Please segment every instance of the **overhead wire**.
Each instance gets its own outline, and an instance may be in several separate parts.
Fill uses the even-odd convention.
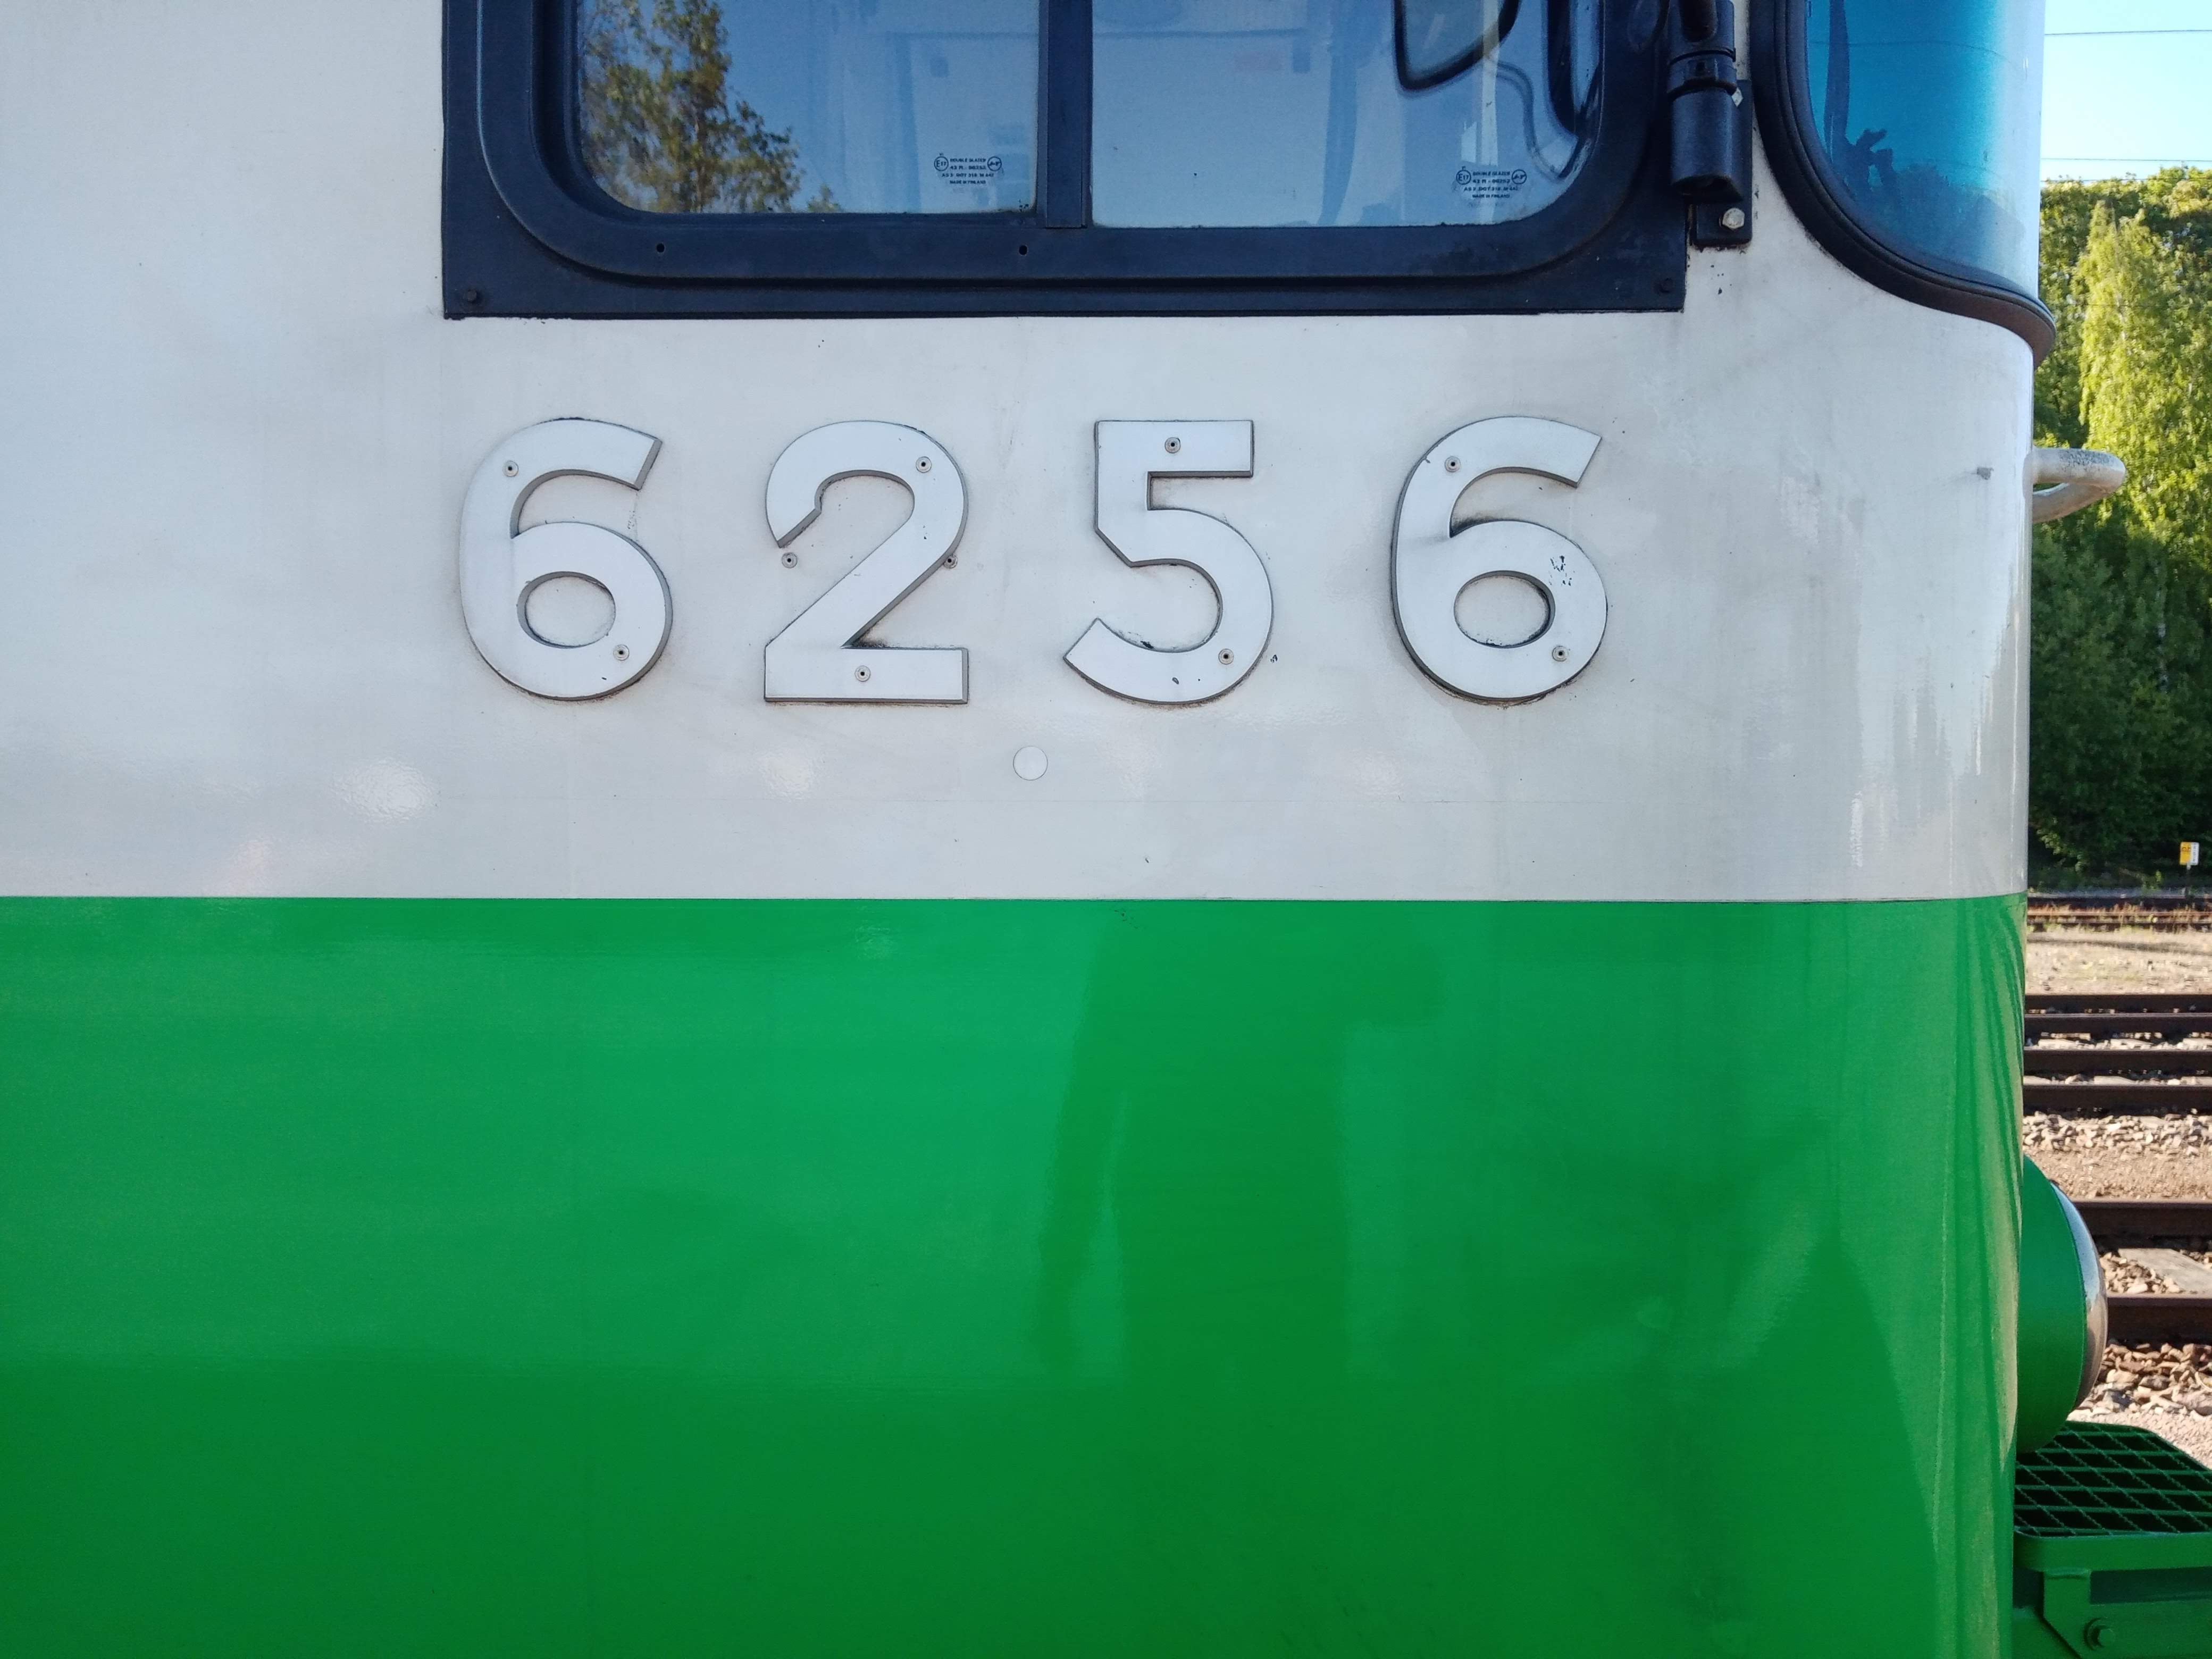
[[[2062,30],[2045,30],[2045,39],[2212,35],[2212,27]],[[2104,164],[2147,166],[2212,166],[2212,158],[2112,156],[2106,155],[2047,155],[2041,159],[2047,163],[2095,162]]]

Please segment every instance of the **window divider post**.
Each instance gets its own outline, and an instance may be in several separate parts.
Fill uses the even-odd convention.
[[[1091,137],[1092,100],[1092,7],[1090,0],[1043,0],[1040,80],[1040,132],[1039,219],[1048,228],[1080,228],[1089,223],[1091,210]]]

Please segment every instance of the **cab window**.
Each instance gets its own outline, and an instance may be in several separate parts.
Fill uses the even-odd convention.
[[[1804,92],[1813,139],[1849,209],[1881,237],[1927,259],[1988,273],[2029,294],[2037,286],[2042,8],[2008,0],[1796,0],[1802,8]]]
[[[931,214],[1020,211],[1034,202],[1039,21],[1036,0],[577,0],[575,63],[582,159],[592,180],[620,204],[648,212]]]
[[[446,297],[451,316],[1508,312],[1678,309],[1688,241],[1684,202],[1651,154],[1662,143],[1662,0],[442,0],[447,13]]]
[[[1395,5],[1313,0],[1096,0],[1093,203],[1100,223],[1133,226],[1333,226],[1480,225],[1523,219],[1559,200],[1588,155],[1598,79],[1596,0],[1398,0]]]

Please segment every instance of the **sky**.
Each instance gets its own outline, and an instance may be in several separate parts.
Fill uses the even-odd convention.
[[[2047,0],[2043,144],[2043,176],[2101,178],[2146,173],[2181,161],[2212,167],[2212,0]],[[2172,33],[2072,33],[2135,30],[2194,30]]]

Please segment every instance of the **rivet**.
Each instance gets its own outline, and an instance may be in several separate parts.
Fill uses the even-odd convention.
[[[871,671],[866,665],[854,668],[854,678],[857,682],[866,683],[871,679]]]
[[[927,473],[930,471],[932,464],[928,456],[921,456],[915,459],[915,468],[918,473]]]
[[[1568,647],[1563,644],[1552,647],[1551,653],[1552,659],[1556,662],[1564,662],[1568,659],[1570,653]]]
[[[503,470],[506,476],[512,477],[519,475],[519,465],[510,459],[504,464]]]
[[[630,654],[629,647],[625,645],[617,645],[613,650],[613,654],[617,661],[626,661]]]
[[[1169,436],[1164,442],[1164,450],[1170,454],[1179,453],[1182,447],[1182,441],[1179,436]]]
[[[1456,472],[1460,468],[1461,463],[1459,458],[1454,456],[1446,458],[1443,469],[1449,472]]]
[[[1218,652],[1218,661],[1224,666],[1232,664],[1234,660],[1234,654],[1233,650],[1224,647]]]
[[[1741,207],[1729,207],[1720,215],[1720,222],[1725,229],[1733,232],[1742,230],[1747,223],[1747,216]]]
[[[957,554],[949,553],[943,556],[941,562],[943,567],[946,568],[954,568],[957,564]]]
[[[482,303],[483,296],[481,290],[475,287],[468,287],[462,291],[465,302],[470,305],[477,305]]]
[[[781,562],[786,568],[795,568],[799,562],[796,554],[787,550],[781,556]]]

